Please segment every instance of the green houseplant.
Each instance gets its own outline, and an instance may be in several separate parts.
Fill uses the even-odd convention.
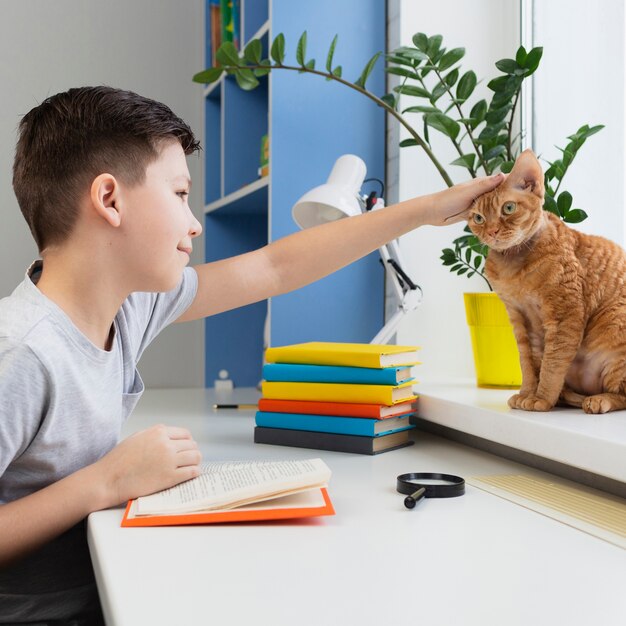
[[[216,53],[217,65],[196,74],[192,80],[201,83],[213,83],[224,74],[233,75],[241,89],[252,90],[260,84],[258,78],[276,70],[313,74],[341,84],[360,93],[382,108],[406,130],[409,137],[400,142],[400,148],[417,147],[424,151],[446,184],[452,186],[452,179],[432,148],[430,136],[434,130],[449,138],[459,157],[447,165],[464,168],[471,177],[511,171],[514,162],[520,151],[521,135],[515,128],[515,116],[523,82],[537,70],[542,56],[542,47],[527,50],[519,46],[514,58],[498,60],[494,65],[500,73],[488,82],[487,86],[492,93],[490,100],[472,98],[479,81],[473,70],[462,70],[460,63],[466,53],[464,47],[445,49],[441,35],[414,34],[411,46],[403,46],[384,55],[385,73],[398,78],[391,92],[378,96],[367,89],[367,80],[383,53],[379,52],[368,61],[358,78],[352,81],[342,77],[342,67],[334,62],[337,36],[331,42],[323,70],[316,66],[316,60],[307,58],[307,31],[297,41],[294,64],[286,61],[284,36],[280,33],[271,44],[269,58],[264,58],[261,40],[251,40],[241,55],[230,42],[223,43]],[[562,188],[563,179],[585,141],[604,127],[584,125],[571,135],[559,158],[549,163],[545,173],[545,195],[544,209],[554,213],[566,222],[577,223],[588,217],[582,209],[572,208],[572,194]],[[466,227],[463,235],[454,239],[451,246],[442,250],[441,262],[459,276],[481,276],[491,292],[491,287],[483,273],[488,250]]]

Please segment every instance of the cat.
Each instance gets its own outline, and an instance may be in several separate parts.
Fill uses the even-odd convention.
[[[618,245],[602,237],[585,234],[571,228],[555,215],[543,209],[544,193],[544,177],[541,165],[531,150],[525,150],[517,159],[508,177],[493,191],[478,198],[471,207],[468,219],[469,228],[490,249],[484,269],[489,282],[505,304],[519,349],[522,378],[521,389],[507,401],[511,408],[532,411],[550,411],[556,404],[580,407],[587,413],[597,414],[626,408],[626,252]]]

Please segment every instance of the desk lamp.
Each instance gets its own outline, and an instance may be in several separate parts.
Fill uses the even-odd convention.
[[[358,215],[369,210],[378,210],[384,207],[384,200],[373,192],[364,195],[361,190],[363,183],[374,180],[381,184],[381,197],[384,191],[383,183],[377,179],[365,179],[366,165],[358,156],[347,154],[338,158],[333,167],[326,183],[307,192],[297,201],[292,210],[293,219],[299,227],[303,229],[344,218]],[[401,255],[397,240],[394,240],[379,248],[381,260],[393,287],[397,301],[397,309],[370,343],[385,344],[391,340],[401,320],[406,313],[417,308],[422,298],[422,289],[411,281],[403,269]]]

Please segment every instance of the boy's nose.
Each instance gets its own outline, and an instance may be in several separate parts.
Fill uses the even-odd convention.
[[[200,223],[197,219],[194,218],[190,229],[189,233],[192,238],[194,238],[198,236],[202,233],[202,227]]]

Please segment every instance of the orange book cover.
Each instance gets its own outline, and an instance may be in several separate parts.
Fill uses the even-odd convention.
[[[293,400],[261,398],[258,405],[259,411],[321,415],[330,415],[346,417],[360,417],[374,419],[385,419],[412,412],[416,409],[414,402],[406,402],[390,406],[374,404]]]
[[[313,505],[298,505],[298,497],[302,498],[307,491],[276,499],[273,506],[268,506],[268,501],[253,504],[233,509],[162,515],[134,516],[133,510],[136,500],[129,500],[120,526],[125,527],[148,527],[240,522],[249,522],[294,519],[321,516],[334,515],[335,511],[326,488],[322,487],[313,491],[318,493],[318,497]],[[283,499],[283,506],[277,503]]]

